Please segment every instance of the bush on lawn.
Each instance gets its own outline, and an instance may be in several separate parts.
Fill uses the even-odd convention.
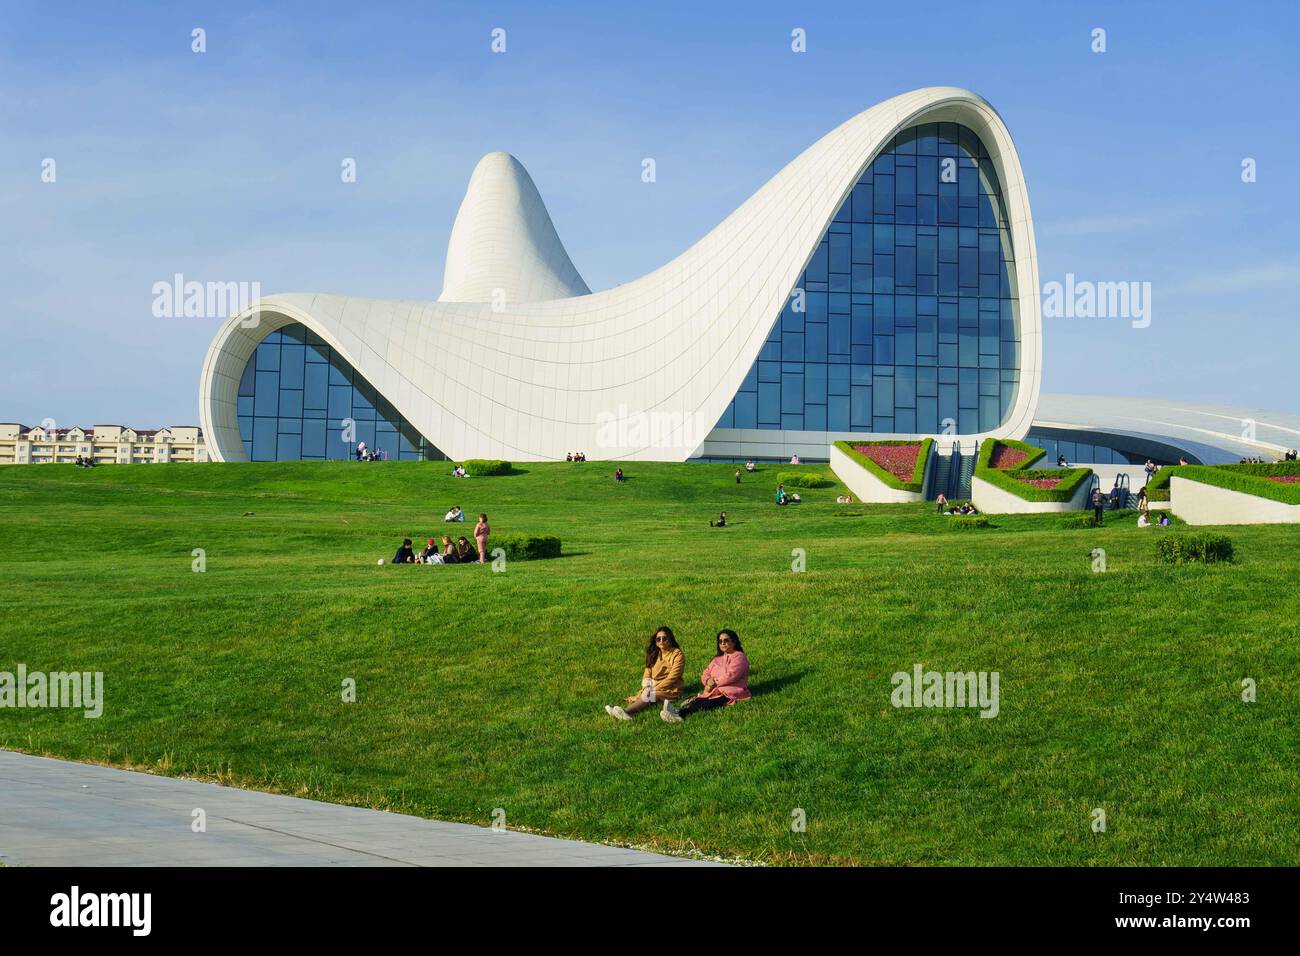
[[[1225,535],[1216,533],[1202,532],[1198,533],[1170,535],[1158,541],[1156,548],[1159,559],[1165,563],[1173,564],[1194,563],[1211,563],[1232,562],[1234,555],[1233,542]]]
[[[812,472],[780,472],[777,476],[777,481],[787,487],[804,488],[822,488],[831,487],[834,483],[823,474]]]
[[[991,524],[988,516],[979,513],[979,515],[951,516],[946,519],[947,523],[955,529],[964,531],[968,530],[990,528]]]
[[[463,462],[466,473],[471,476],[499,476],[511,474],[513,470],[511,462],[499,460],[483,460],[473,459]]]
[[[561,553],[561,538],[551,535],[517,534],[492,537],[489,541],[490,551],[500,546],[505,552],[507,560],[533,560],[559,557]]]

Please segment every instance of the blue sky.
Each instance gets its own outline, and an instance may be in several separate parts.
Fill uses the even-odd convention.
[[[217,321],[153,317],[151,286],[180,272],[191,280],[260,281],[263,292],[322,291],[400,298],[437,297],[447,238],[472,167],[485,151],[511,151],[531,171],[573,260],[593,290],[628,281],[662,264],[699,239],[798,153],[845,119],[896,93],[927,85],[961,85],[984,95],[1007,121],[1024,164],[1037,231],[1040,279],[1152,282],[1152,325],[1139,330],[1122,320],[1046,319],[1044,390],[1196,400],[1295,411],[1300,310],[1300,70],[1295,53],[1300,14],[1291,3],[936,3],[571,3],[61,4],[8,2],[0,31],[0,346],[0,421],[157,425],[196,423],[199,368]],[[340,182],[342,158],[357,159],[357,183]],[[808,53],[791,53],[790,31],[806,29]],[[507,53],[489,51],[492,28],[506,29]],[[641,182],[642,158],[656,158],[658,182]],[[192,28],[207,31],[207,53],[191,53]],[[1107,30],[1107,52],[1090,51],[1092,28]],[[1241,182],[1242,158],[1257,160],[1258,181]],[[57,161],[57,182],[40,181],[44,158]]]

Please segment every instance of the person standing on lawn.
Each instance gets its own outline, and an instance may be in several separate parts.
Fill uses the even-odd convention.
[[[1095,524],[1099,526],[1103,523],[1103,515],[1105,502],[1105,498],[1099,486],[1093,489],[1091,501],[1093,507]]]
[[[478,521],[474,529],[473,533],[477,543],[480,564],[486,563],[487,550],[487,546],[490,530],[486,513],[480,513]]]

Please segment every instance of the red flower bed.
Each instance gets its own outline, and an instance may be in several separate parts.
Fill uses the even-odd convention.
[[[1272,476],[1267,476],[1270,480],[1281,483],[1296,483],[1300,482],[1300,475],[1274,475]]]
[[[854,450],[865,456],[903,482],[912,481],[920,448],[920,443],[903,445],[869,445],[853,446]]]
[[[990,467],[996,469],[1008,469],[1016,466],[1028,458],[1028,453],[999,443],[994,449],[989,462]]]
[[[1026,484],[1042,490],[1050,490],[1056,488],[1060,483],[1061,479],[1055,478],[1036,478],[1034,479],[1017,479]]]

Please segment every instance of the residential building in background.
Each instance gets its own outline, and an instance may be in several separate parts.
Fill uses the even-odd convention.
[[[16,423],[0,423],[0,464],[28,464],[75,463],[78,457],[91,460],[96,464],[133,464],[208,461],[202,430],[196,426],[175,426],[156,429],[136,429],[120,425],[96,425],[91,428],[73,427],[60,428],[40,426],[29,427]]]

